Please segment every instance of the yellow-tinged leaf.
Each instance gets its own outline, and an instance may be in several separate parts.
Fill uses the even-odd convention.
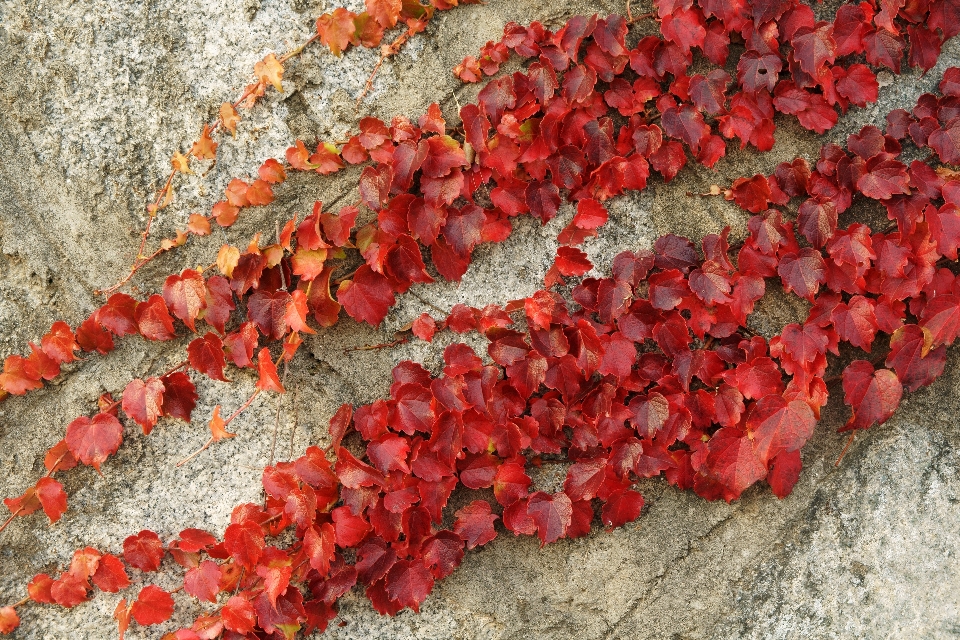
[[[238,248],[228,245],[223,245],[218,253],[216,264],[220,272],[228,278],[232,277],[233,270],[237,265],[239,261],[240,253]]]
[[[192,174],[193,172],[189,166],[189,157],[184,155],[178,151],[177,151],[171,160],[171,164],[174,170],[181,173]]]
[[[263,249],[263,253],[266,258],[266,267],[271,268],[280,263],[284,255],[284,250],[279,244],[273,244]]]
[[[294,275],[300,276],[306,281],[310,281],[316,278],[322,273],[327,255],[327,249],[309,250],[301,248],[293,256],[291,260]]]
[[[219,112],[220,119],[224,127],[236,138],[236,127],[240,120],[240,117],[237,111],[232,104],[228,102],[224,102],[221,106]]]
[[[172,239],[168,238],[161,241],[161,248],[164,252],[175,247],[182,246],[186,243],[187,237],[187,233],[181,230],[177,230],[176,234],[176,238]]]
[[[268,82],[274,86],[278,92],[283,92],[282,83],[281,83],[284,70],[282,65],[276,58],[275,53],[270,53],[261,61],[257,63],[254,68],[254,72],[257,78],[263,83]]]

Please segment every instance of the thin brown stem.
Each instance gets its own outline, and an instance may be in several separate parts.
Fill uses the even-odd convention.
[[[183,368],[188,365],[189,365],[189,361],[184,361],[157,377],[164,377],[169,375]]]
[[[226,419],[224,424],[225,428],[228,425],[252,404],[261,391],[258,387],[253,393],[230,417]]]
[[[23,507],[19,507],[16,511],[14,511],[0,527],[0,532],[2,532],[19,514],[23,511]]]
[[[176,465],[178,468],[184,465],[199,455],[213,444],[214,438],[211,436],[205,444],[200,448],[194,452],[178,462]]]
[[[368,351],[377,350],[385,348],[391,348],[408,342],[410,338],[401,338],[390,342],[377,344],[375,345],[368,345],[348,348],[344,349],[344,353],[356,351]]]
[[[224,422],[224,429],[245,410],[250,406],[259,394],[261,390],[258,387],[245,402],[230,416]],[[178,468],[184,465],[196,457],[211,446],[216,441],[212,435],[203,446],[180,461],[176,465]]]
[[[406,31],[398,36],[393,42],[385,48],[381,48],[381,54],[365,84],[364,88],[356,101],[356,107],[358,111],[363,99],[372,88],[374,79],[377,73],[386,59],[396,54],[404,43],[411,37],[417,33],[411,26]]]
[[[852,431],[850,435],[846,444],[840,454],[835,464],[835,467],[838,467],[845,454],[846,454],[849,448],[853,443],[856,431]]]
[[[148,256],[143,255],[151,232],[153,220],[157,217],[159,208],[164,199],[172,192],[174,176],[179,172],[175,168],[170,171],[164,184],[151,206],[148,207],[149,213],[148,221],[141,235],[141,239],[136,258],[128,274],[123,279],[107,289],[95,291],[96,294],[108,295],[130,281],[139,269],[151,261],[163,251],[158,251]],[[319,39],[319,35],[315,33],[311,37],[296,48],[279,57],[277,61],[282,64],[299,55],[311,44]],[[236,101],[232,103],[234,109],[238,107],[253,93],[249,85]],[[214,121],[208,124],[211,134],[221,128],[223,123],[219,115]]]
[[[269,466],[273,465],[275,453],[277,435],[279,428],[280,416],[281,412],[283,395],[278,393],[277,399],[277,403],[275,415],[275,421],[271,439],[271,445],[269,461]],[[288,362],[284,360],[284,367],[281,385],[285,388],[287,379],[288,367]]]

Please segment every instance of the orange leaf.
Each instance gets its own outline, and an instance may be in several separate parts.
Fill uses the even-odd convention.
[[[114,619],[118,620],[119,630],[119,640],[124,640],[124,635],[129,626],[131,616],[129,607],[127,605],[127,601],[124,597],[118,603],[113,615]]]
[[[220,119],[224,127],[236,138],[236,127],[240,120],[240,117],[237,111],[232,104],[228,102],[224,102],[221,106],[219,112]]]
[[[214,410],[213,415],[208,425],[211,431],[214,442],[218,442],[223,439],[228,438],[233,438],[237,434],[226,431],[226,426],[225,422],[220,415],[220,407],[218,404]]]
[[[189,166],[189,157],[184,155],[178,151],[177,151],[171,160],[171,164],[174,170],[183,173],[192,174],[193,172]]]
[[[259,177],[263,180],[271,184],[276,184],[284,182],[286,178],[286,174],[284,168],[276,159],[270,158],[262,164],[258,171]]]
[[[204,216],[200,214],[195,213],[190,215],[188,222],[188,230],[196,235],[205,236],[211,234],[211,227],[208,219]]]
[[[272,361],[269,349],[265,347],[258,353],[258,369],[260,378],[257,383],[257,387],[264,391],[273,391],[279,393],[286,393],[279,379],[276,366]]]
[[[204,124],[200,139],[194,143],[189,153],[199,159],[208,159],[212,160],[216,158],[216,151],[219,144],[212,140],[211,135],[212,129],[209,124]]]
[[[223,245],[219,250],[216,263],[219,270],[228,278],[232,277],[233,271],[239,261],[240,253],[238,248],[228,245]]]
[[[220,201],[215,204],[212,209],[212,214],[220,226],[224,227],[228,227],[235,223],[238,217],[239,212],[239,208],[226,201]]]
[[[365,5],[367,12],[372,15],[383,28],[388,29],[394,27],[397,23],[402,5],[402,0],[365,0]]]
[[[312,170],[316,168],[316,165],[312,164],[309,159],[311,155],[302,140],[297,140],[294,147],[291,147],[286,150],[286,157],[287,161],[294,169],[301,170]]]
[[[317,32],[323,44],[327,45],[335,56],[339,57],[344,49],[351,44],[356,44],[356,27],[354,23],[355,14],[343,8],[337,8],[331,13],[321,15],[317,21]]]
[[[37,494],[45,513],[52,523],[58,521],[67,508],[67,497],[61,484],[52,478],[48,477],[44,477],[39,480],[36,485]]]
[[[270,82],[278,92],[284,92],[281,83],[284,70],[282,65],[276,58],[275,53],[270,53],[261,61],[255,64],[254,71],[256,76],[261,83],[265,83]]]

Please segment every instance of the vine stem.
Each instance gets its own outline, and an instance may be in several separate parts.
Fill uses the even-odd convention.
[[[189,364],[189,361],[183,361],[177,365],[159,376],[157,377],[164,377],[169,375],[183,368]]]
[[[8,517],[3,523],[0,527],[0,532],[2,532],[19,514],[23,511],[23,507],[21,506]]]
[[[856,431],[852,431],[850,435],[846,444],[840,454],[835,464],[835,467],[838,467],[841,461],[854,441],[854,438],[856,434]]]
[[[260,393],[261,389],[257,388],[245,402],[230,416],[224,422],[224,429],[236,418],[253,403]],[[212,435],[205,444],[199,449],[177,463],[176,467],[180,467],[196,457],[212,445],[215,441]]]
[[[362,100],[372,88],[374,79],[377,73],[386,59],[395,55],[403,44],[419,31],[415,31],[413,27],[408,27],[408,29],[397,37],[391,44],[381,47],[381,53],[379,58],[366,82],[364,88],[356,101],[356,109],[359,110]]]
[[[167,196],[172,195],[173,181],[178,171],[175,167],[170,172],[163,186],[159,191],[152,204],[148,206],[149,216],[141,237],[140,243],[136,258],[127,275],[115,284],[105,289],[94,291],[98,295],[108,295],[114,292],[131,280],[138,270],[165,251],[161,249],[145,257],[144,252],[151,230],[153,221],[158,215],[160,205]],[[278,58],[278,62],[282,64],[295,57],[301,55],[308,46],[319,39],[319,33],[314,33],[311,37],[294,49],[284,54]],[[241,105],[252,93],[249,86],[232,105],[235,109]],[[222,127],[222,119],[219,115],[210,126],[209,133],[213,133]]]

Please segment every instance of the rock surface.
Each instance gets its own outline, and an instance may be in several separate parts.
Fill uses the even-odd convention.
[[[960,636],[960,455],[960,359],[955,349],[939,382],[907,398],[892,420],[858,437],[838,467],[834,464],[846,440],[835,430],[847,418],[838,387],[803,457],[805,470],[793,494],[783,501],[757,486],[732,505],[710,503],[652,480],[642,485],[648,506],[637,524],[542,548],[504,532],[482,551],[469,553],[460,570],[437,586],[420,613],[380,618],[359,593],[345,598],[329,638],[944,638]],[[325,3],[314,0],[1,0],[0,13],[0,356],[18,352],[58,318],[75,324],[99,303],[91,291],[121,279],[135,252],[147,197],[156,189],[173,151],[184,147],[223,100],[239,94],[256,59],[304,41]],[[89,544],[117,554],[125,537],[147,527],[170,539],[185,526],[221,532],[235,503],[261,500],[260,472],[268,460],[295,457],[309,444],[325,442],[327,420],[341,402],[366,402],[387,394],[390,367],[410,357],[436,370],[450,334],[388,350],[343,352],[345,348],[382,342],[421,312],[516,299],[536,290],[553,254],[556,234],[573,213],[568,210],[545,228],[523,219],[508,243],[480,248],[462,284],[418,285],[405,295],[379,331],[347,321],[311,340],[290,371],[290,395],[258,401],[236,424],[238,437],[215,446],[185,468],[173,465],[207,438],[203,424],[164,423],[148,438],[129,426],[120,453],[105,465],[103,479],[87,467],[63,474],[71,510],[53,527],[40,515],[18,519],[0,536],[0,602],[19,600],[31,575],[63,567],[75,549]],[[454,63],[500,33],[505,22],[540,20],[553,27],[575,13],[623,11],[623,2],[581,0],[563,3],[498,0],[445,12],[381,69],[358,113],[354,103],[377,59],[374,52],[354,49],[339,60],[315,47],[288,68],[283,87],[244,117],[236,140],[224,140],[216,167],[178,189],[176,202],[160,218],[159,233],[168,233],[191,212],[207,209],[230,178],[251,174],[265,157],[280,157],[293,138],[336,139],[363,115],[415,117],[437,100],[450,122],[477,90],[459,85],[449,72]],[[719,199],[685,197],[800,155],[812,158],[823,141],[786,120],[778,123],[777,146],[765,155],[733,151],[712,170],[690,166],[671,184],[654,181],[645,193],[613,202],[611,221],[587,249],[600,271],[623,248],[649,247],[659,234],[672,232],[697,238],[728,225],[741,234],[747,216]],[[44,450],[61,438],[67,421],[88,411],[101,392],[121,390],[127,380],[165,370],[182,358],[185,340],[159,345],[128,339],[111,355],[79,363],[44,390],[0,404],[0,494],[17,495],[40,475]],[[48,606],[24,607],[18,638],[111,638],[117,633],[111,616],[117,597],[103,594],[71,610]],[[225,233],[236,244],[313,204],[352,201],[356,171],[329,179],[296,177],[278,190],[278,200]],[[883,88],[879,104],[849,113],[827,137],[837,141],[894,108],[908,106],[960,58],[958,42],[950,42],[938,66],[924,77],[908,73]],[[156,291],[164,274],[212,261],[224,236],[215,234],[157,262],[134,281],[135,290]],[[238,372],[233,386],[202,380],[196,416],[209,416],[215,403],[234,408],[247,396],[255,381]],[[750,321],[768,335],[805,311],[771,295]],[[199,614],[202,606],[180,594],[175,619],[162,627],[132,628],[127,638],[156,637]],[[176,587],[179,569],[171,563],[156,578],[162,587]],[[546,489],[558,479],[545,475],[536,479]]]

